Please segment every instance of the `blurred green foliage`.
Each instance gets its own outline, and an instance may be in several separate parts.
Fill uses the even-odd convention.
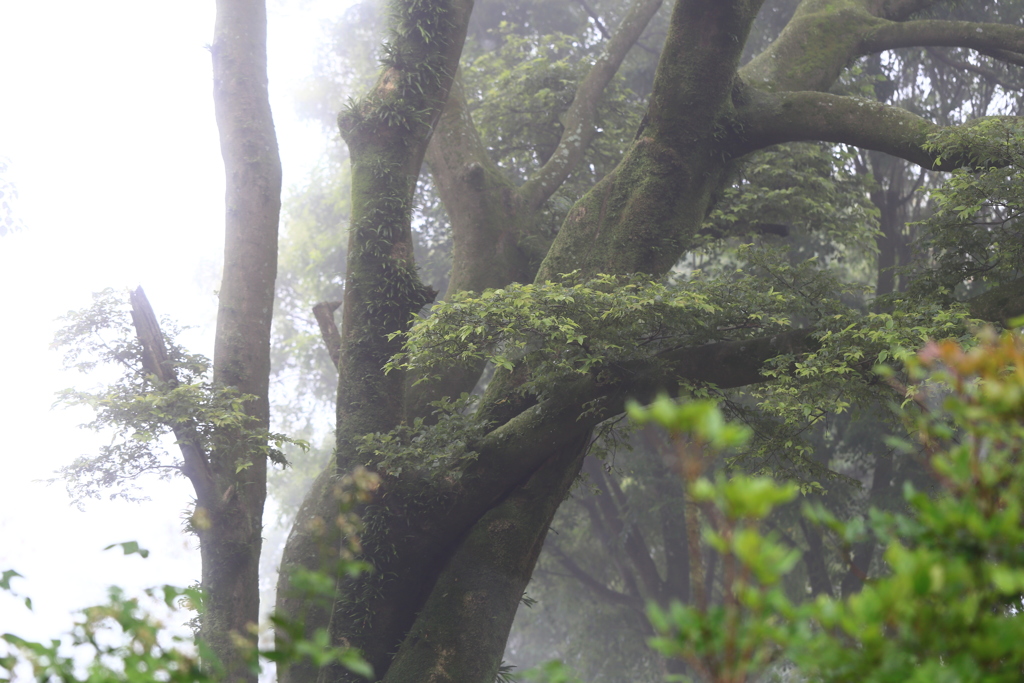
[[[927,452],[929,471],[940,491],[931,497],[909,485],[904,490],[906,513],[871,512],[869,527],[885,542],[886,573],[867,582],[859,593],[841,600],[825,596],[798,605],[779,587],[783,576],[794,567],[800,556],[773,533],[762,533],[758,525],[772,508],[798,495],[794,485],[743,476],[694,479],[688,483],[689,493],[706,513],[705,540],[724,556],[727,588],[719,605],[650,605],[649,616],[658,636],[650,642],[660,653],[686,661],[691,673],[674,679],[733,683],[752,680],[771,663],[787,660],[797,667],[792,680],[835,681],[1019,681],[1024,671],[1024,622],[1020,617],[1024,587],[1024,472],[1020,460],[1024,447],[1024,340],[1019,332],[985,329],[970,349],[953,340],[930,343],[906,362],[913,384],[902,386],[891,369],[882,372],[908,400],[903,412],[911,433]],[[654,419],[680,437],[711,444],[730,427],[705,404],[672,404],[663,398],[650,409],[633,408],[634,419]],[[851,528],[823,508],[805,504],[804,517],[841,539]],[[907,440],[895,445],[910,455],[916,450]]]

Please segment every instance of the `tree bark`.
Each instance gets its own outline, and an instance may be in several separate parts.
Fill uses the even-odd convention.
[[[281,184],[281,167],[269,102],[266,57],[266,12],[263,0],[218,0],[216,24],[211,48],[214,72],[214,101],[226,178],[225,260],[219,302],[214,361],[214,386],[231,388],[248,397],[244,409],[253,419],[252,428],[267,430],[269,419],[270,330],[277,262],[277,241]],[[233,639],[238,636],[255,645],[255,628],[259,615],[258,569],[262,542],[262,517],[266,491],[266,456],[257,444],[237,433],[218,433],[217,445],[210,454],[212,485],[207,492],[197,486],[197,515],[202,561],[202,583],[205,599],[200,635],[225,666],[225,681],[256,681]]]
[[[358,439],[364,434],[389,431],[403,419],[404,379],[400,371],[385,375],[381,368],[400,346],[391,334],[408,328],[412,315],[436,295],[419,281],[413,260],[410,222],[413,193],[428,142],[448,96],[465,38],[472,0],[402,0],[393,7],[391,38],[381,75],[370,94],[339,115],[339,128],[349,148],[352,167],[352,209],[339,356],[336,469],[339,473],[365,461],[358,448]],[[360,587],[346,584],[331,617],[330,629],[334,644],[358,646],[379,674],[383,676],[401,639],[411,625],[414,614],[386,604],[389,593],[359,593]],[[324,541],[336,541],[329,529],[337,511],[330,484],[331,474],[324,473],[313,491],[321,497],[307,501],[306,513],[290,534],[282,566],[283,581],[287,581],[289,565],[320,569],[319,550]],[[367,541],[367,557],[378,569],[373,581],[384,581],[398,588],[401,605],[430,589],[417,580],[391,581],[393,571],[410,579],[375,542],[371,532]],[[396,482],[386,478],[368,509],[380,509],[380,523],[402,527],[403,505],[389,507]],[[339,666],[326,668],[318,674],[322,681],[351,680],[351,673]],[[286,592],[277,607],[287,616],[296,616],[303,608]],[[307,680],[308,669],[282,669],[281,680]],[[308,524],[318,519],[327,523]]]
[[[578,87],[567,113],[562,135],[548,161],[518,188],[491,158],[470,116],[461,84],[456,80],[426,156],[436,187],[451,221],[453,236],[453,266],[446,297],[460,291],[479,291],[532,281],[551,243],[551,237],[542,233],[541,213],[545,203],[580,165],[596,134],[596,116],[606,88],[661,5],[663,0],[634,0],[600,56]],[[444,367],[440,380],[412,383],[407,396],[407,420],[429,416],[429,404],[444,396],[457,396],[474,388],[484,366],[480,362]]]
[[[627,397],[650,398],[659,390],[677,391],[680,380],[707,381],[725,389],[760,382],[764,362],[782,353],[812,349],[815,343],[808,329],[767,338],[674,349],[651,360],[618,369],[614,378],[583,377],[558,387],[551,397],[520,400],[511,385],[493,381],[480,414],[495,420],[472,447],[478,458],[451,480],[385,475],[373,502],[362,510],[364,552],[376,569],[372,576],[341,583],[331,619],[332,642],[359,646],[384,681],[454,680],[481,683],[493,677],[513,612],[554,511],[579,468],[581,447],[597,423],[622,412]],[[573,207],[534,277],[542,281],[566,272],[664,275],[694,243],[694,237],[727,182],[735,158],[790,138],[859,142],[935,168],[938,153],[924,147],[934,125],[888,105],[824,94],[851,60],[876,47],[867,40],[877,31],[933,3],[923,0],[806,0],[766,56],[738,69],[742,48],[761,3],[756,0],[677,0],[645,120],[620,164]],[[425,393],[412,400],[400,373],[383,376],[379,370],[398,346],[390,334],[407,328],[409,316],[430,298],[412,270],[408,205],[419,168],[454,75],[470,2],[402,0],[385,68],[373,92],[338,119],[353,162],[353,213],[339,361],[337,471],[373,458],[358,452],[360,436],[389,430],[406,417],[422,414]],[[515,189],[490,160],[457,95],[444,115],[428,159],[456,230],[456,267],[450,291],[498,286],[529,276],[536,262],[527,238],[534,228],[530,215],[546,198],[542,175],[559,183],[570,164],[555,153],[536,178]],[[311,567],[323,538],[310,520],[331,520],[330,473],[322,475],[289,540],[285,562]],[[703,603],[702,560],[697,546],[688,550],[693,598]],[[571,134],[587,133],[590,85],[581,88]],[[453,18],[451,24],[416,26],[430,8]],[[320,671],[321,681],[351,681],[346,671]],[[292,669],[281,680],[307,683],[309,672]],[[472,368],[440,393],[476,379]],[[421,73],[419,65],[431,63],[436,77]],[[696,529],[696,509],[687,510],[691,530]],[[594,89],[606,71],[594,69]],[[633,9],[655,7],[655,2],[638,2]],[[951,167],[964,160],[942,157]]]

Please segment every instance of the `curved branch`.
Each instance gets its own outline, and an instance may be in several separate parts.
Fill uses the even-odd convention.
[[[318,302],[312,310],[321,332],[322,337],[331,360],[336,369],[340,369],[341,336],[333,314],[343,303],[342,301]]]
[[[948,55],[936,49],[928,48],[927,52],[933,59],[956,69],[973,73],[993,84],[998,85],[1006,90],[1018,90],[1024,87],[1021,83],[1011,83],[994,70],[989,68],[954,59]],[[1020,57],[1024,61],[1024,54]]]
[[[143,348],[143,367],[161,382],[174,386],[178,385],[177,377],[169,359],[165,338],[151,305],[141,286],[130,292],[131,316],[138,340]],[[216,499],[216,483],[208,457],[200,442],[197,425],[192,418],[183,422],[176,422],[170,426],[183,457],[181,471],[191,482],[196,492],[196,498],[202,506],[210,506]]]
[[[634,568],[644,598],[651,599],[660,598],[664,591],[664,584],[650,553],[647,543],[635,522],[625,519],[622,507],[625,503],[624,496],[616,483],[607,474],[595,458],[587,458],[583,465],[583,470],[588,476],[591,483],[602,493],[594,498],[598,509],[620,545],[619,549]]]
[[[577,90],[573,101],[564,117],[564,131],[555,152],[538,172],[520,188],[519,195],[531,210],[537,210],[561,185],[572,171],[581,161],[596,133],[595,120],[605,87],[610,83],[629,51],[638,40],[650,21],[662,5],[662,0],[636,0],[616,32],[608,42],[604,52],[591,68]]]
[[[920,20],[904,22],[885,22],[867,33],[861,43],[862,54],[870,54],[903,47],[959,47],[972,49],[994,56],[995,52],[1020,59],[1024,57],[1024,29],[1012,25],[940,20]]]
[[[609,603],[624,605],[644,615],[644,604],[641,599],[609,588],[586,571],[570,556],[556,544],[552,543],[549,547],[552,554],[562,567],[587,588],[597,597]]]
[[[735,156],[740,156],[776,144],[801,141],[820,141],[851,145],[862,148],[884,152],[919,165],[929,170],[949,171],[967,164],[970,160],[962,156],[942,154],[938,151],[925,149],[929,135],[939,131],[940,127],[904,109],[871,100],[815,92],[804,91],[788,93],[755,93],[748,104],[739,111],[736,122],[742,140],[734,149]]]
[[[763,382],[767,379],[761,372],[766,362],[781,355],[806,353],[819,348],[812,329],[796,328],[780,334],[747,340],[710,343],[696,347],[682,347],[664,352],[656,359],[618,367],[619,382],[612,386],[586,378],[562,386],[559,391],[526,409],[492,430],[474,447],[481,455],[467,470],[463,480],[472,482],[474,493],[482,499],[499,500],[509,481],[520,481],[539,466],[546,453],[562,448],[607,418],[624,412],[626,399],[650,400],[660,391],[677,393],[681,381],[711,383],[722,389],[738,388]],[[973,314],[995,322],[1024,313],[1024,277],[996,288],[968,302]],[[531,439],[516,438],[523,434],[531,434]]]
[[[587,433],[571,447],[554,454],[526,480],[499,503],[480,517],[460,542],[435,583],[427,600],[398,649],[382,683],[402,683],[408,681],[456,681],[467,683],[488,683],[495,680],[515,613],[534,568],[553,516],[578,474],[584,448],[589,438]],[[423,672],[440,672],[428,676]]]
[[[467,505],[491,505],[503,495],[510,481],[521,481],[537,468],[549,452],[563,448],[604,420],[624,412],[627,399],[652,400],[659,391],[678,392],[680,381],[715,383],[721,389],[741,387],[766,381],[761,371],[766,361],[784,354],[797,354],[813,350],[818,346],[810,329],[798,328],[784,333],[750,340],[713,343],[695,347],[682,347],[665,352],[656,359],[616,367],[619,382],[611,385],[586,377],[574,382],[565,382],[556,392],[493,429],[474,446],[480,457],[466,469],[463,479],[476,501]],[[519,438],[529,433],[530,439]]]
[[[977,49],[978,52],[1002,61],[1019,66],[1024,67],[1024,54],[1007,50],[993,49]]]
[[[606,40],[610,39],[611,35],[598,13],[588,4],[586,0],[576,0],[578,4],[582,7],[588,16],[593,20],[595,25],[599,31]]]

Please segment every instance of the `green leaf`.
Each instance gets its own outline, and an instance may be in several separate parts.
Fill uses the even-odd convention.
[[[117,543],[106,546],[103,550],[109,550],[117,547],[121,547],[124,555],[137,554],[143,558],[147,558],[151,552],[147,549],[141,548],[136,541],[129,541],[127,542]]]

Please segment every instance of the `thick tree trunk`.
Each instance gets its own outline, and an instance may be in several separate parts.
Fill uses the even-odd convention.
[[[434,584],[429,596],[383,679],[384,683],[492,683],[495,679],[516,610],[531,576],[552,519],[579,472],[589,437],[587,432],[581,439],[556,453],[530,476],[525,483],[481,517],[455,551]]]
[[[805,330],[767,338],[674,350],[653,361],[626,368],[613,380],[586,377],[559,387],[558,398],[520,400],[499,380],[490,386],[481,413],[494,421],[473,447],[479,457],[452,481],[386,475],[372,503],[362,509],[364,553],[376,569],[370,577],[342,582],[330,621],[333,643],[360,646],[382,679],[394,683],[428,680],[486,683],[494,672],[514,606],[531,570],[550,518],[579,467],[579,451],[596,422],[621,412],[627,395],[647,399],[658,389],[673,390],[683,378],[714,382],[724,389],[760,381],[764,360],[814,346]],[[812,135],[828,140],[861,142],[932,166],[937,153],[923,146],[930,124],[884,105],[824,94],[850,60],[907,38],[888,25],[931,3],[921,0],[806,1],[769,56],[737,72],[742,46],[761,3],[756,0],[677,0],[646,118],[620,165],[573,207],[535,276],[542,281],[566,272],[664,275],[693,244],[693,238],[726,182],[733,159],[768,145]],[[411,401],[400,373],[384,376],[379,369],[398,346],[388,335],[407,328],[408,316],[429,298],[412,269],[408,202],[426,146],[454,75],[470,3],[401,0],[387,63],[374,92],[338,119],[353,162],[353,211],[340,357],[337,470],[373,459],[358,452],[357,441],[364,434],[391,430],[404,416],[422,414],[423,395]],[[431,150],[430,162],[459,234],[452,290],[502,285],[531,271],[534,258],[522,237],[532,230],[530,217],[557,186],[535,179],[514,189],[486,158],[469,118],[456,103],[440,126],[446,145]],[[282,569],[286,577],[289,564],[316,568],[320,534],[336,512],[328,472],[320,478],[289,540]],[[700,548],[688,549],[693,598],[702,603]],[[282,674],[282,680],[308,683],[312,671],[295,668]],[[345,671],[332,669],[319,672],[322,682],[353,680]],[[655,2],[636,2],[635,11],[657,9]],[[284,600],[282,610],[295,615],[300,607]],[[545,164],[552,178],[569,171]],[[468,370],[454,385],[465,386],[474,374]],[[696,530],[695,509],[687,518]]]
[[[340,473],[368,459],[358,451],[358,439],[365,434],[392,430],[404,417],[404,376],[398,371],[385,376],[381,368],[400,346],[391,334],[408,328],[412,315],[436,295],[420,283],[413,259],[410,223],[413,193],[431,134],[448,96],[465,38],[473,0],[402,0],[394,4],[390,46],[382,73],[371,93],[339,116],[339,127],[349,148],[352,167],[352,210],[339,360],[336,468]],[[377,571],[368,579],[343,584],[329,624],[333,642],[358,646],[381,676],[414,616],[410,608],[398,609],[388,602],[421,604],[430,585],[415,574],[431,571],[430,563],[413,566],[396,564],[389,548],[376,545],[373,524],[385,525],[399,535],[409,526],[405,515],[418,512],[403,504],[395,489],[400,483],[386,477],[372,502],[363,510],[368,526],[365,553]],[[289,538],[281,568],[286,582],[290,564],[320,569],[319,551],[325,538],[316,528],[330,528],[337,513],[329,473],[323,474],[313,491],[321,497],[306,501],[303,520],[322,520],[323,526],[298,523]],[[321,681],[349,680],[352,675],[341,667],[329,667],[318,673]],[[281,680],[306,681],[310,671],[298,667],[281,671]],[[285,615],[296,616],[301,608],[285,592],[278,606]],[[387,593],[387,586],[398,588],[398,596]]]
[[[266,430],[269,422],[268,388],[270,364],[270,331],[277,260],[277,236],[280,205],[281,169],[268,95],[266,57],[266,12],[263,0],[218,0],[216,25],[212,45],[215,105],[226,177],[225,263],[220,294],[214,364],[214,384],[252,397],[244,408],[255,421],[248,427]],[[259,562],[262,540],[262,516],[266,493],[266,452],[242,434],[219,432],[210,458],[211,485],[197,489],[196,527],[200,539],[205,606],[200,634],[225,666],[225,681],[256,681],[234,640],[238,635],[254,644],[259,614]]]

